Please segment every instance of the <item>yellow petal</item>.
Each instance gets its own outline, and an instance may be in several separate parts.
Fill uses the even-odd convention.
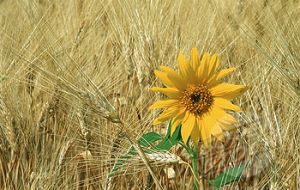
[[[171,130],[171,136],[172,136],[176,129],[182,122],[183,119],[185,115],[184,111],[183,113],[180,114],[176,116],[173,120]]]
[[[173,135],[177,128],[178,126],[179,128],[179,124],[181,123],[179,123],[175,121],[174,120],[174,124],[172,124],[171,129],[171,137]],[[177,119],[177,121],[178,121],[178,120]],[[176,123],[175,124],[175,122],[176,122]]]
[[[164,73],[169,74],[170,73],[177,74],[177,72],[171,68],[166,66],[161,65],[160,68]]]
[[[235,131],[238,129],[233,125],[228,125],[220,123],[219,124],[219,125],[223,130],[231,132]]]
[[[215,102],[214,104],[209,114],[210,114],[210,116],[214,118],[217,122],[217,123],[222,129],[227,131],[235,129],[236,128],[232,125],[237,122],[236,121],[234,117],[233,117],[229,114],[228,114],[221,108],[215,105]]]
[[[220,122],[228,125],[235,124],[237,122],[235,118],[231,115],[229,114],[225,114],[220,120]]]
[[[193,72],[192,71],[189,64],[188,63],[185,57],[182,53],[179,53],[178,59],[179,65],[180,74],[181,74],[183,79],[185,79],[185,81],[189,81],[190,80],[190,76],[191,76]]]
[[[206,80],[207,82],[208,72],[208,68],[210,57],[208,53],[205,53],[202,58],[200,62],[200,66],[198,68],[196,72],[197,78],[197,82],[198,80],[200,84],[203,84]]]
[[[221,108],[230,110],[238,112],[241,111],[240,107],[231,103],[229,100],[222,98],[216,98],[218,97],[214,98],[214,104],[219,107]]]
[[[170,68],[165,66],[160,66],[160,69],[167,74],[167,76],[171,81],[174,86],[178,89],[181,90],[185,90],[186,86],[186,80],[181,77],[181,76],[177,74],[177,72]]]
[[[167,77],[168,76],[171,79],[173,83],[176,88],[182,91],[186,89],[187,84],[185,80],[180,76],[176,73],[168,73]]]
[[[211,88],[217,85],[218,84],[219,84],[223,81],[217,81],[216,79],[216,75],[215,75],[211,77],[210,78],[206,83],[207,87],[210,88]]]
[[[235,71],[237,69],[235,67],[231,67],[233,68],[224,69],[219,72],[216,77],[216,80],[221,80],[221,79]]]
[[[181,97],[181,92],[175,88],[164,88],[156,87],[152,87],[151,90],[155,92],[160,92],[164,94],[170,98],[175,99],[179,99],[177,98]]]
[[[186,144],[188,140],[189,136],[190,136],[192,131],[195,126],[195,121],[196,119],[194,115],[188,112],[186,112],[186,115],[184,119],[183,120],[182,126],[181,129],[181,135],[184,143]]]
[[[208,147],[211,143],[211,133],[212,129],[215,125],[216,124],[216,120],[212,117],[211,117],[209,113],[204,115],[203,115],[201,119],[200,120],[200,126],[201,138],[205,146]]]
[[[170,87],[174,87],[173,83],[172,82],[167,76],[167,74],[161,71],[155,70],[154,72],[157,77],[161,80],[164,85]]]
[[[219,107],[214,103],[211,108],[210,111],[210,113],[209,113],[211,117],[212,117],[216,120],[217,120],[223,117],[226,113],[223,109]]]
[[[221,83],[222,82],[221,79],[231,73],[237,69],[233,67],[233,68],[224,69],[222,70],[218,73],[216,73],[208,80],[207,85],[209,87],[213,87]]]
[[[191,51],[190,60],[190,64],[192,67],[194,71],[196,71],[199,65],[200,59],[199,53],[198,52],[196,48],[192,48]]]
[[[178,56],[178,60],[180,73],[181,73],[183,77],[186,77],[188,73],[188,63],[184,55],[180,52]]]
[[[219,122],[220,127],[224,130],[229,131],[236,129],[237,128],[233,125],[237,122],[236,120],[233,116],[229,114],[225,114],[222,118],[219,119],[220,124]]]
[[[156,102],[149,107],[149,109],[155,109],[164,108],[168,108],[172,106],[178,105],[179,101],[178,103],[178,100],[173,99],[170,99],[166,100],[160,100]]]
[[[217,97],[221,97],[227,99],[232,99],[239,96],[247,90],[247,88],[245,86],[241,85],[236,85],[227,83],[223,83],[209,89],[212,95],[212,96]]]
[[[197,119],[196,119],[194,128],[193,129],[191,133],[191,137],[193,141],[194,144],[197,145],[199,141],[200,135],[201,135],[199,129],[199,123],[197,121]]]
[[[158,118],[157,118],[153,121],[153,125],[156,125],[161,123],[165,121],[175,117],[178,113],[180,109],[178,107],[172,106],[174,107],[171,107],[165,110],[160,114]]]
[[[208,80],[214,75],[219,64],[219,58],[217,54],[214,54],[211,58],[209,63],[208,66],[208,72],[207,70],[208,74],[208,79],[206,80]]]
[[[222,130],[220,126],[217,124],[212,128],[212,135],[216,137],[219,141],[222,141],[224,139],[224,135]]]

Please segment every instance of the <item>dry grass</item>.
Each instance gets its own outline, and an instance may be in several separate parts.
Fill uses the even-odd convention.
[[[235,102],[243,106],[244,112],[236,116],[240,122],[237,133],[229,135],[224,143],[217,142],[210,151],[201,150],[201,173],[208,189],[207,179],[211,179],[226,168],[246,160],[251,163],[240,182],[225,188],[232,189],[300,189],[300,111],[300,54],[300,2],[291,0],[283,1],[256,0],[252,1],[239,0],[181,1],[150,1],[70,0],[66,1],[54,0],[0,0],[0,7],[0,165],[0,189],[103,189],[107,184],[107,176],[118,157],[129,149],[131,143],[124,137],[124,131],[116,124],[122,120],[127,128],[127,136],[138,138],[142,133],[152,130],[165,134],[165,126],[154,127],[150,124],[157,113],[147,111],[147,107],[158,97],[147,89],[155,84],[159,85],[152,72],[161,64],[177,67],[176,56],[180,50],[187,54],[194,45],[201,51],[215,52],[220,54],[222,67],[236,66],[239,70],[228,80],[249,85],[251,90]],[[187,160],[186,152],[177,147],[164,157],[158,154],[150,155],[150,163],[164,189],[192,189],[192,172],[186,164],[163,162],[158,158]],[[136,158],[131,160],[118,173],[111,182],[110,189],[152,189],[156,188],[143,162]],[[168,177],[169,168],[175,173],[175,177]]]

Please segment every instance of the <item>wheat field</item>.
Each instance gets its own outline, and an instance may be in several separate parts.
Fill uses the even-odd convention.
[[[125,165],[112,177],[108,177],[111,169],[121,155],[127,152],[132,144],[128,139],[136,140],[145,132],[154,131],[165,135],[167,124],[152,126],[153,119],[160,113],[156,111],[149,111],[148,107],[161,96],[150,91],[149,87],[162,85],[154,76],[154,70],[163,64],[177,69],[177,56],[181,51],[188,55],[191,47],[197,47],[200,52],[219,53],[222,68],[237,67],[237,72],[226,80],[250,86],[248,91],[234,102],[242,107],[243,111],[235,115],[238,121],[237,131],[227,134],[224,142],[215,141],[209,150],[200,149],[200,171],[204,189],[214,189],[207,183],[227,168],[245,161],[250,162],[240,180],[225,187],[224,189],[300,189],[300,53],[300,2],[296,0],[224,0],[159,1],[147,0],[12,0],[0,0],[0,24],[1,28],[0,43],[0,189],[154,189],[158,188],[143,161],[138,155],[127,160]],[[148,161],[163,189],[193,189],[193,177],[186,151],[179,147],[175,147],[168,152],[146,155]]]

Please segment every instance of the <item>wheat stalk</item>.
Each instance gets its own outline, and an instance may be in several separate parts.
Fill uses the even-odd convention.
[[[10,147],[15,153],[17,150],[19,140],[17,138],[19,133],[17,128],[15,119],[12,116],[7,106],[1,98],[0,100],[0,108],[1,120],[3,120],[3,132],[5,136],[5,138],[9,144]]]
[[[59,163],[59,168],[60,168],[64,165],[66,158],[67,155],[74,142],[73,140],[68,140],[63,146],[61,149],[59,156],[58,165]]]
[[[80,128],[81,130],[81,135],[83,136],[85,143],[85,149],[88,150],[89,148],[91,137],[91,131],[89,127],[86,123],[85,120],[86,120],[86,113],[88,108],[84,110],[85,113],[82,112],[84,111],[79,111],[77,114],[78,119]],[[85,115],[83,115],[84,113]]]

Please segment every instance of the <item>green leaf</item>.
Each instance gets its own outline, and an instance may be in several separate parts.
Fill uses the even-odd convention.
[[[170,137],[170,133],[168,132],[165,138],[156,146],[155,147],[156,150],[161,151],[167,151],[169,150],[181,140],[181,134],[180,132],[181,126],[178,126],[173,135],[171,136]],[[169,125],[168,130],[169,132],[170,127],[170,122]]]
[[[247,163],[243,163],[235,167],[229,169],[223,172],[214,179],[213,180],[209,180],[209,183],[215,187],[215,189],[219,189],[226,185],[238,180],[239,180],[242,174],[247,165]]]
[[[180,129],[177,129],[180,128],[181,128],[181,123],[177,128],[173,134],[173,136],[172,134],[173,139],[178,139],[180,138],[181,140],[181,136]],[[171,138],[171,131],[172,123],[173,122],[169,121],[167,131],[167,133],[165,137],[167,138]]]
[[[163,137],[159,134],[155,132],[149,132],[145,134],[141,137],[140,138],[138,141],[138,142],[141,146],[146,147],[150,146],[150,144],[158,140],[161,140],[162,138]]]
[[[171,128],[172,124],[171,119],[168,124],[167,132],[166,136],[167,138],[170,137],[171,133]]]
[[[176,142],[181,140],[181,126],[182,125],[178,126],[172,136],[169,137],[173,143],[174,142],[176,141]]]

